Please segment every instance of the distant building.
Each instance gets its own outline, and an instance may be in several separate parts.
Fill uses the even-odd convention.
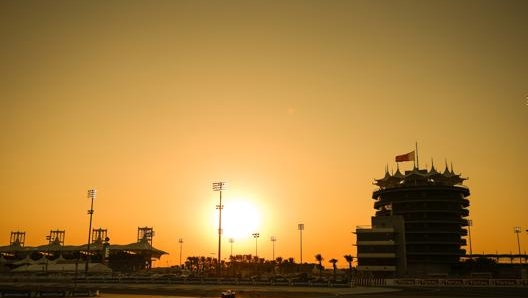
[[[138,227],[138,237],[136,242],[124,245],[110,244],[106,229],[92,229],[92,241],[89,254],[87,252],[87,244],[79,245],[64,245],[65,231],[51,230],[47,237],[48,243],[33,247],[25,246],[25,232],[11,232],[10,245],[0,246],[0,271],[21,272],[59,272],[63,273],[84,272],[87,255],[90,263],[88,273],[103,272],[107,271],[132,272],[151,268],[152,259],[158,259],[167,252],[152,247],[154,232],[151,227]]]
[[[387,170],[383,179],[376,179],[374,183],[380,188],[373,192],[375,215],[372,219],[372,226],[367,228],[358,227],[356,231],[357,237],[357,248],[358,270],[371,272],[375,276],[392,276],[399,277],[406,276],[447,275],[466,253],[463,247],[467,244],[463,237],[467,235],[469,201],[467,198],[470,194],[469,189],[461,183],[466,179],[448,169],[447,165],[442,174],[432,166],[429,171],[415,168],[402,174],[399,169],[392,176]]]

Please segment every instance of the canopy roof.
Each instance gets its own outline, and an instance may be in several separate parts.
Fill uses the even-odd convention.
[[[433,165],[429,171],[426,169],[419,169],[415,167],[410,171],[405,171],[405,175],[401,173],[398,167],[396,172],[391,175],[386,167],[385,177],[375,180],[374,184],[383,189],[386,188],[390,188],[413,185],[440,185],[449,186],[462,185],[463,181],[469,178],[464,178],[459,174],[455,174],[452,169],[449,169],[446,163],[446,167],[443,173],[438,172]]]
[[[33,264],[39,262],[30,258],[29,255],[34,252],[39,252],[43,253],[52,252],[66,252],[87,251],[87,245],[85,244],[77,246],[73,245],[61,245],[57,243],[52,243],[50,244],[46,244],[34,247],[23,247],[19,245],[0,246],[0,253],[4,253],[8,254],[15,253],[23,253],[27,254],[25,259],[16,262],[20,264]],[[163,255],[168,253],[159,249],[152,247],[146,239],[143,239],[137,242],[124,245],[110,245],[110,252],[122,251],[126,251],[137,254],[148,254],[155,258],[159,259]],[[90,251],[99,251],[103,249],[103,243],[95,243],[90,245]]]
[[[149,242],[148,242],[145,238],[137,242],[124,245],[111,245],[110,248],[111,251],[127,251],[135,253],[149,254],[153,257],[158,259],[163,255],[168,253],[164,251],[155,248],[151,246]]]

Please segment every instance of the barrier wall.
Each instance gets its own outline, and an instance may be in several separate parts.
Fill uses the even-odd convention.
[[[465,287],[469,286],[482,287],[528,287],[528,279],[468,279],[446,278],[440,279],[386,279],[386,285],[391,286],[432,286],[436,287],[449,286],[461,286]]]

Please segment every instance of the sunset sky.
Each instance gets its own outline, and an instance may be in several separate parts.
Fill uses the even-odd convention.
[[[528,1],[297,1],[0,1],[0,246],[9,244],[10,231],[26,231],[26,247],[44,244],[50,229],[66,230],[66,245],[79,245],[87,242],[90,204],[86,190],[97,188],[93,228],[107,228],[112,244],[134,243],[139,225],[155,228],[154,247],[170,252],[154,265],[159,266],[179,264],[179,238],[183,239],[183,256],[217,256],[218,194],[212,190],[212,182],[225,181],[229,188],[223,192],[224,216],[223,257],[230,256],[229,237],[234,237],[233,254],[255,254],[256,243],[260,257],[272,258],[271,236],[276,236],[275,256],[300,258],[298,223],[303,223],[303,262],[314,262],[318,252],[327,260],[336,258],[340,267],[347,265],[342,255],[355,254],[355,226],[368,225],[374,213],[372,195],[374,179],[383,177],[386,167],[396,171],[394,156],[412,151],[417,141],[420,167],[444,169],[446,162],[468,179],[473,253],[517,252],[514,226],[524,227],[520,239],[523,252],[528,250],[528,131]],[[412,163],[400,163],[401,170],[411,169]],[[250,234],[260,232],[258,243]]]

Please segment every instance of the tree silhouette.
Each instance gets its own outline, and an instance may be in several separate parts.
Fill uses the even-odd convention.
[[[279,257],[276,258],[276,261],[279,275],[282,271],[281,268],[282,266],[283,258],[279,256]]]
[[[339,260],[333,258],[328,261],[331,263],[332,263],[334,271],[338,270],[337,269],[336,264],[338,261]]]
[[[337,269],[336,262],[337,264],[338,260],[334,258],[333,258],[329,260],[330,264],[331,262],[333,266],[333,270],[334,280],[336,279],[336,275]]]
[[[321,272],[324,267],[322,265],[322,261],[324,260],[321,254],[316,254],[315,257],[316,260],[319,264],[319,273],[321,273]]]
[[[349,265],[349,277],[353,276],[352,275],[352,263],[354,258],[353,256],[349,254],[350,255],[345,255],[344,257],[346,261]]]

